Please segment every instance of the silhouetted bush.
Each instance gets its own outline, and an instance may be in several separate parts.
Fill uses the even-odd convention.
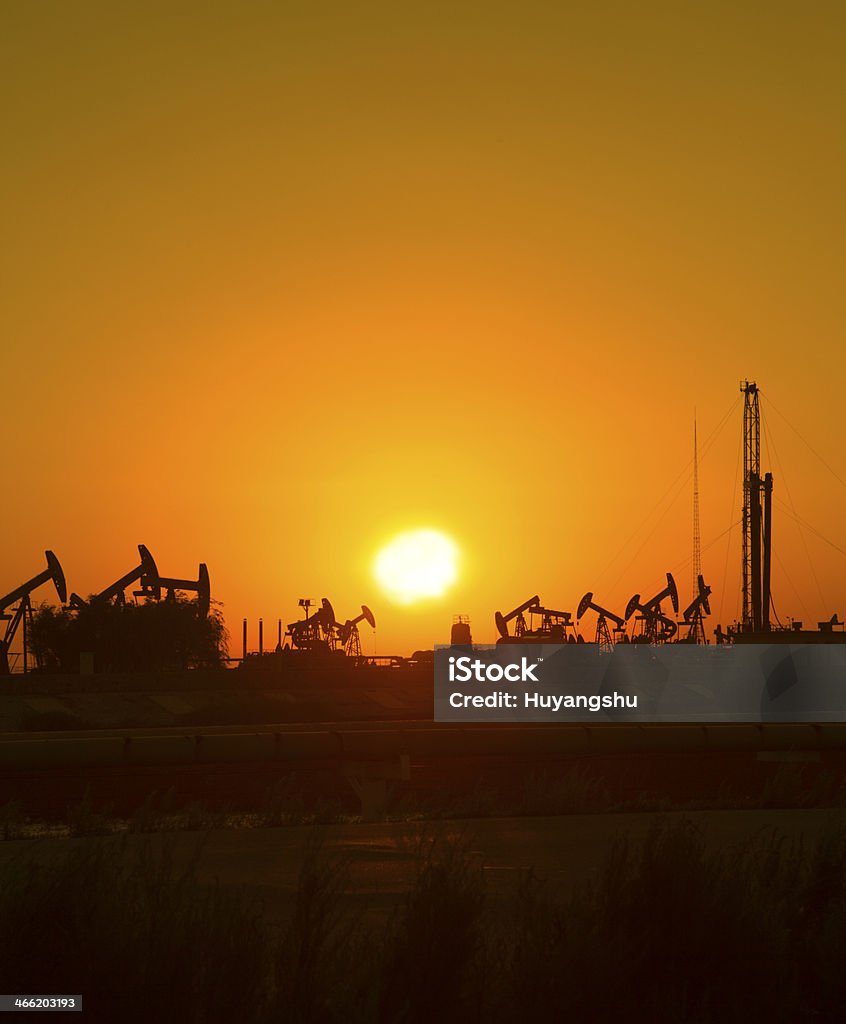
[[[34,611],[33,620],[27,634],[28,647],[42,670],[59,672],[79,672],[81,653],[93,652],[95,668],[100,672],[138,671],[222,666],[228,653],[228,636],[220,612],[213,608],[205,618],[197,616],[196,603],[183,598],[155,602],[119,605],[93,600],[76,611],[44,604]]]

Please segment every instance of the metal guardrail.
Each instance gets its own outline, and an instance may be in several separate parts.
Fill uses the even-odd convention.
[[[334,731],[298,731],[140,735],[66,736],[6,739],[0,742],[0,771],[7,770],[80,766],[133,766],[259,762],[389,760],[406,755],[419,758],[497,756],[541,757],[592,754],[614,755],[721,752],[804,751],[846,750],[846,723],[829,724],[641,725],[567,726],[563,727],[431,728]]]

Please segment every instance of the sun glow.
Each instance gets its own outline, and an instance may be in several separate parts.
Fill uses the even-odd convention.
[[[432,529],[420,529],[399,534],[378,553],[374,565],[374,575],[387,596],[396,603],[407,605],[423,599],[441,597],[457,579],[458,549],[454,542],[444,534]]]

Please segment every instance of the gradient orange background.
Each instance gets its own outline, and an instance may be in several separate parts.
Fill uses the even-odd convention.
[[[343,619],[366,601],[378,615],[377,651],[404,652],[447,640],[452,614],[469,613],[477,641],[494,638],[493,616],[537,592],[549,606],[573,610],[584,590],[615,610],[678,566],[682,597],[690,593],[691,489],[685,485],[647,544],[651,512],[691,457],[694,406],[702,442],[737,397],[738,379],[751,376],[843,477],[844,287],[844,10],[841,4],[430,3],[418,5],[347,2],[219,5],[5,4],[0,19],[4,158],[1,163],[4,481],[1,592],[42,568],[44,547],[56,549],[73,589],[84,594],[104,586],[135,564],[137,541],[149,545],[163,573],[189,576],[206,560],[240,654],[240,617],[293,620],[298,596],[329,597]],[[393,607],[378,593],[369,568],[381,543],[406,526],[434,526],[452,535],[464,551],[461,580],[448,597],[409,609]],[[812,623],[846,609],[846,559],[776,510],[775,609]],[[842,548],[846,492],[774,414],[768,421],[784,470],[769,460],[780,496]],[[700,467],[703,548],[739,517],[740,495],[733,491],[741,420],[739,406]],[[727,624],[739,608],[739,532],[702,557],[717,620]]]

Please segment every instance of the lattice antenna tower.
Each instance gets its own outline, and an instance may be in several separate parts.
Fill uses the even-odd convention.
[[[694,410],[694,446],[693,469],[693,575],[692,594],[694,601],[700,597],[701,591],[700,582],[702,578],[699,487],[698,466],[698,435],[696,414]],[[699,608],[694,620],[692,637],[696,643],[706,643],[701,610]]]
[[[700,521],[699,486],[698,477],[698,444],[696,414],[694,414],[694,447],[693,470],[693,568],[692,595],[695,599],[699,594],[698,578],[701,573],[701,544]]]

